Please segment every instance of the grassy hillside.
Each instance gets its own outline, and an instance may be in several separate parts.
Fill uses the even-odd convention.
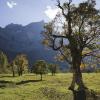
[[[38,75],[30,74],[26,74],[21,77],[16,77],[14,78],[10,75],[0,75],[0,100],[70,100],[72,99],[71,92],[67,89],[70,84],[72,75],[72,74],[67,73],[69,74],[58,74],[55,76],[47,75],[43,76],[43,81],[40,81],[40,76]],[[100,73],[92,73],[90,74],[83,74],[85,84],[91,89],[92,89],[100,93]]]

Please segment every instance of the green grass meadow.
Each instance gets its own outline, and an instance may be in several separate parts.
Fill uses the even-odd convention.
[[[45,75],[43,77],[43,81],[40,81],[40,77],[39,75],[29,74],[24,74],[23,76],[19,77],[17,77],[17,76],[13,78],[12,75],[8,74],[1,74],[0,77],[0,100],[71,100],[72,98],[72,93],[68,90],[68,86],[70,85],[72,77],[72,75],[71,73],[68,73],[64,74],[57,74],[54,76],[49,75],[51,74]],[[97,92],[100,93],[100,73],[94,73],[86,74],[87,73],[83,74],[84,82],[89,89],[92,89]]]

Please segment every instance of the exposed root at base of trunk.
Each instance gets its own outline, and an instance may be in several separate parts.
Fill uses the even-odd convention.
[[[91,90],[87,89],[89,88],[84,87],[84,89],[79,90],[75,90],[70,87],[69,88],[73,93],[73,100],[100,100],[100,99],[95,91]]]

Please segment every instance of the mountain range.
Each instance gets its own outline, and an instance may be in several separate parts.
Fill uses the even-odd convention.
[[[13,60],[17,54],[26,54],[28,57],[30,65],[32,66],[32,65],[36,60],[40,60],[42,59],[47,61],[48,62],[57,63],[61,65],[62,66],[66,66],[64,67],[68,66],[64,63],[56,62],[54,59],[55,54],[56,56],[56,52],[51,49],[50,50],[45,48],[41,42],[42,42],[43,38],[42,34],[40,33],[42,32],[44,28],[44,23],[45,25],[44,21],[39,21],[41,22],[34,22],[24,26],[18,24],[14,24],[12,23],[4,27],[5,28],[0,27],[0,50],[2,50],[5,54],[6,52],[7,58],[8,56],[9,61]]]

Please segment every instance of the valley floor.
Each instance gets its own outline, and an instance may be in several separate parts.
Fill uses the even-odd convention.
[[[43,81],[40,81],[40,77],[39,75],[29,74],[25,74],[21,77],[14,77],[14,79],[11,75],[7,74],[1,74],[0,77],[0,100],[72,100],[71,92],[68,89],[68,85],[69,87],[72,78],[72,74],[70,73],[66,73],[68,74],[57,74],[54,76],[48,75],[44,75],[43,77]],[[100,73],[94,73],[86,74],[87,73],[83,74],[84,82],[89,89],[92,89],[97,92],[100,93]]]

